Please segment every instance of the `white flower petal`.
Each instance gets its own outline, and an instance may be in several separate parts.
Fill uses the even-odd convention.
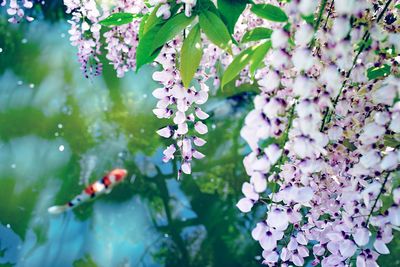
[[[382,240],[378,239],[376,239],[373,245],[377,252],[381,254],[389,254],[390,252],[386,245]]]
[[[253,203],[250,199],[244,198],[242,198],[236,205],[240,210],[241,212],[245,213],[250,212],[252,207],[253,207]]]
[[[358,246],[365,246],[369,241],[369,233],[368,229],[361,227],[363,228],[358,228],[354,231],[353,236],[354,240]]]
[[[196,122],[194,127],[195,127],[196,132],[198,132],[200,134],[206,134],[208,132],[208,128],[207,127],[203,122],[199,121],[197,122]]]
[[[168,138],[172,136],[173,132],[172,128],[170,126],[166,126],[168,127],[165,127],[157,131],[156,133],[161,136],[165,138]]]

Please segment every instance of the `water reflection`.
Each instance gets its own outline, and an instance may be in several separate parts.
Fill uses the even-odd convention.
[[[106,66],[104,79],[84,80],[75,59],[75,51],[64,37],[67,27],[65,23],[50,24],[37,21],[28,28],[6,25],[3,20],[0,32],[0,45],[4,50],[0,56],[0,185],[5,193],[0,195],[0,262],[20,266],[248,266],[257,266],[259,262],[252,257],[260,252],[257,244],[251,241],[248,232],[253,226],[252,218],[239,214],[234,205],[239,195],[241,184],[245,178],[241,162],[245,147],[238,137],[246,106],[243,99],[216,97],[204,108],[213,114],[209,122],[208,144],[204,147],[207,158],[194,164],[193,175],[176,181],[176,163],[162,164],[162,149],[167,143],[156,135],[154,131],[164,124],[153,116],[151,111],[155,102],[150,93],[157,85],[150,79],[154,67],[148,66],[137,74],[129,74],[125,79],[116,79],[113,70]],[[100,177],[107,171],[119,166],[129,169],[130,178],[111,192],[60,216],[49,216],[46,209],[52,205],[65,203],[81,191],[84,185]],[[13,58],[17,64],[3,64]]]
[[[15,193],[19,193],[31,186],[40,179],[43,180],[68,162],[71,156],[71,152],[67,143],[61,137],[53,140],[47,140],[34,136],[23,136],[25,137],[15,138],[6,143],[0,143],[0,172],[2,175],[0,178],[12,177],[18,181],[15,188]],[[60,146],[65,147],[61,153]],[[41,168],[37,166],[46,166]]]
[[[20,247],[22,242],[19,236],[12,230],[10,225],[5,226],[1,224],[0,225],[0,234],[1,238],[0,249],[0,264],[10,263],[13,264],[17,263],[19,252]]]

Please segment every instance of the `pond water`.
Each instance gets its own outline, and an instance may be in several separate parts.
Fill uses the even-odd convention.
[[[194,164],[193,175],[183,177],[179,182],[176,178],[176,162],[162,163],[162,148],[169,144],[154,132],[167,122],[156,119],[152,112],[155,102],[150,92],[158,85],[150,79],[155,67],[148,66],[136,74],[131,72],[123,79],[116,78],[113,70],[106,66],[103,78],[84,79],[75,56],[75,48],[69,45],[66,22],[54,23],[39,21],[26,25],[7,25],[3,16],[0,29],[0,159],[0,266],[258,266],[260,250],[248,233],[256,221],[249,216],[244,217],[234,205],[240,196],[241,183],[246,179],[241,160],[247,149],[239,137],[240,126],[250,102],[242,97],[215,96],[205,107],[212,115],[207,123],[209,127],[208,143],[202,151],[208,157]],[[81,191],[87,183],[96,180],[114,167],[125,167],[129,172],[129,178],[110,193],[59,216],[52,216],[46,211],[49,206],[65,203]]]

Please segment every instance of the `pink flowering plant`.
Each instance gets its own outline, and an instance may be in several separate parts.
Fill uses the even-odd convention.
[[[265,214],[250,233],[263,249],[263,264],[270,266],[302,266],[309,262],[314,266],[348,266],[367,267],[378,266],[377,260],[380,255],[390,253],[388,245],[393,239],[393,231],[400,230],[400,179],[399,175],[400,149],[400,55],[400,2],[392,0],[381,1],[375,0],[242,0],[151,0],[147,1],[119,0],[112,5],[106,5],[94,0],[64,0],[68,13],[72,15],[70,34],[71,44],[77,47],[82,70],[87,77],[100,74],[102,69],[101,53],[106,53],[104,60],[113,65],[119,78],[129,71],[136,71],[146,64],[159,66],[152,78],[161,85],[152,94],[158,101],[153,111],[156,117],[169,122],[156,133],[174,141],[163,151],[165,163],[177,157],[180,163],[178,178],[182,173],[191,174],[192,159],[202,159],[201,147],[206,143],[204,136],[209,130],[204,122],[209,116],[201,106],[212,96],[210,87],[222,90],[230,85],[242,92],[244,88],[256,88],[257,94],[254,98],[254,107],[246,116],[240,134],[250,149],[243,162],[249,180],[242,185],[243,196],[236,205],[244,214],[263,206]],[[11,0],[7,11],[11,19],[23,17],[22,5],[29,9],[32,2]]]

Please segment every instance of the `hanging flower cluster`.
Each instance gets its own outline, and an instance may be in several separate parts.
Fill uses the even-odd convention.
[[[72,19],[68,21],[71,25],[71,29],[69,31],[71,44],[77,47],[78,51],[78,60],[81,65],[81,69],[87,79],[88,78],[93,75],[95,76],[100,75],[102,71],[102,64],[99,57],[101,53],[100,32],[101,26],[99,22],[101,15],[95,0],[64,0],[64,3],[67,8],[67,13],[72,15]]]
[[[164,118],[168,119],[173,118],[173,124],[165,127],[157,131],[159,135],[165,138],[172,138],[177,141],[176,145],[172,144],[165,149],[163,153],[164,154],[163,161],[166,162],[173,158],[177,149],[180,151],[181,161],[178,177],[183,173],[187,174],[191,174],[191,162],[192,158],[200,159],[205,156],[194,147],[202,147],[207,141],[195,135],[203,135],[208,132],[208,128],[202,121],[210,116],[199,107],[207,101],[209,88],[205,83],[201,83],[201,87],[199,91],[193,87],[186,89],[180,80],[179,71],[175,68],[176,64],[175,49],[181,42],[178,38],[173,41],[174,47],[167,46],[161,51],[161,55],[158,59],[164,70],[153,73],[153,79],[159,82],[164,87],[153,90],[153,96],[159,99],[157,106],[152,112],[160,119]],[[195,134],[189,136],[189,125],[193,126]]]
[[[266,67],[257,72],[261,92],[254,100],[255,109],[247,115],[241,134],[253,151],[243,160],[246,170],[251,177],[250,181],[243,184],[242,190],[245,196],[237,205],[242,212],[249,212],[255,204],[267,205],[266,220],[257,224],[252,233],[253,238],[259,242],[263,249],[264,264],[271,266],[305,265],[305,258],[313,256],[313,265],[332,266],[350,266],[355,261],[357,266],[378,266],[376,262],[379,255],[389,253],[387,245],[393,238],[392,231],[400,225],[400,214],[398,192],[394,174],[399,168],[400,156],[399,143],[388,144],[385,138],[400,133],[399,114],[400,104],[397,100],[400,93],[400,80],[398,76],[399,24],[393,24],[393,3],[388,2],[382,6],[376,3],[363,0],[322,2],[302,0],[288,3],[282,6],[288,16],[286,23],[274,29],[271,35],[272,51],[264,62]],[[319,13],[318,21],[322,27],[310,24],[305,18]],[[393,206],[383,207],[382,196],[389,198]],[[323,22],[321,14],[328,14]]]
[[[11,23],[18,23],[22,20],[25,19],[29,22],[33,21],[35,19],[34,18],[28,15],[26,15],[26,10],[31,9],[33,6],[33,0],[24,0],[20,1],[16,0],[12,0],[6,1],[8,0],[2,0],[0,4],[1,7],[6,7],[7,9],[7,14],[11,17],[7,20]]]
[[[100,30],[102,26],[106,26],[107,30],[104,34],[104,41],[107,52],[106,57],[115,68],[119,77],[123,77],[127,71],[140,68],[143,64],[138,65],[138,50],[143,49],[138,46],[140,37],[145,39],[144,35],[153,31],[152,26],[161,25],[178,12],[182,11],[185,17],[191,17],[196,1],[191,0],[183,1],[151,1],[147,4],[141,1],[126,0],[117,2],[115,6],[110,7],[104,6],[98,6],[94,0],[79,1],[75,0],[64,0],[68,12],[72,14],[70,35],[72,44],[78,47],[78,55],[81,67],[86,77],[100,74],[102,69],[100,59],[102,40]],[[194,72],[199,85],[197,89],[193,86],[185,87],[182,81],[175,54],[182,48],[182,36],[178,36],[164,45],[160,52],[151,52],[159,54],[153,59],[163,68],[161,72],[155,72],[153,76],[154,80],[159,82],[162,88],[156,89],[152,94],[159,99],[154,112],[158,118],[173,119],[173,124],[156,132],[163,137],[174,139],[176,143],[169,146],[164,152],[164,161],[166,162],[175,157],[176,152],[180,153],[181,163],[178,176],[182,173],[191,174],[191,158],[199,159],[205,156],[200,152],[193,147],[199,147],[205,144],[206,140],[194,135],[198,134],[203,135],[207,133],[208,127],[201,121],[209,117],[199,106],[205,103],[208,98],[208,87],[204,82],[213,77],[218,84],[217,71],[215,67],[220,49],[208,42],[208,49],[213,51],[215,55],[207,54],[202,60],[203,66]],[[152,37],[146,45],[146,49],[150,48],[156,36]],[[146,14],[151,12],[150,16]]]
[[[139,37],[139,31],[140,21],[136,18],[130,23],[114,27],[113,27],[104,34],[107,53],[106,57],[114,67],[118,77],[122,77],[130,70],[136,69],[136,53]],[[112,13],[123,12],[127,12],[141,16],[147,13],[148,9],[142,1],[125,0],[123,1],[118,1],[117,5],[113,8]]]

